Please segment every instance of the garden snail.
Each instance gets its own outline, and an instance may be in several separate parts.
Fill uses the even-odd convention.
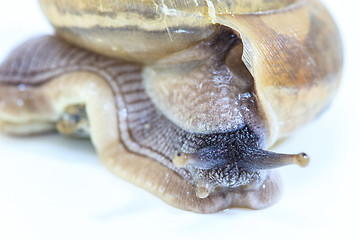
[[[12,134],[28,134],[53,130],[72,136],[90,137],[101,160],[115,174],[148,190],[173,206],[196,212],[209,213],[232,207],[264,208],[274,203],[279,198],[279,188],[274,168],[293,163],[305,166],[309,160],[306,154],[278,154],[267,150],[279,139],[283,138],[318,115],[329,103],[335,93],[340,80],[342,65],[341,42],[335,24],[322,4],[315,0],[241,1],[135,1],[93,0],[71,1],[39,0],[44,12],[56,30],[56,36],[43,36],[28,41],[14,50],[0,67],[0,130]]]

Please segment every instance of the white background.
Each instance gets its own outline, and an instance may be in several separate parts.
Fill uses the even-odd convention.
[[[52,135],[18,138],[0,135],[0,239],[71,239],[124,239],[139,237],[146,238],[153,237],[174,239],[186,237],[192,239],[203,237],[209,239],[229,238],[246,239],[274,238],[279,239],[295,239],[337,237],[344,239],[359,239],[360,188],[359,123],[360,95],[359,62],[360,52],[359,13],[360,5],[358,1],[342,0],[330,0],[326,3],[336,19],[343,35],[346,58],[343,82],[337,96],[332,105],[321,117],[298,131],[275,149],[281,152],[295,153],[305,151],[311,156],[311,164],[305,169],[293,166],[280,169],[284,184],[284,192],[280,201],[272,207],[258,211],[239,209],[228,210],[217,214],[201,215],[172,208],[145,191],[114,176],[98,162],[96,155],[90,144],[86,141],[70,140],[60,136]],[[42,15],[35,0],[2,0],[0,10],[0,60],[13,47],[31,36],[53,32]]]

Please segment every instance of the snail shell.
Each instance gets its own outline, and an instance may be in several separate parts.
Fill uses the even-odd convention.
[[[264,208],[278,200],[279,189],[276,173],[270,169],[293,163],[304,166],[309,162],[306,154],[280,154],[267,151],[275,142],[316,117],[328,104],[333,97],[340,81],[342,66],[341,42],[337,28],[324,6],[318,0],[236,1],[121,1],[105,0],[69,1],[40,0],[41,7],[56,30],[56,37],[46,36],[31,40],[13,51],[10,56],[0,67],[0,129],[11,134],[22,134],[45,131],[56,128],[62,133],[75,136],[90,137],[103,163],[116,174],[152,192],[170,204],[183,209],[205,213],[214,212],[231,207]]]

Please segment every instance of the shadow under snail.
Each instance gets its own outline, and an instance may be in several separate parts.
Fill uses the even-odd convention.
[[[343,61],[341,42],[337,28],[325,7],[317,0],[228,0],[224,1],[206,0],[78,0],[39,0],[43,11],[57,32],[54,36],[42,36],[29,40],[12,51],[0,66],[0,130],[9,134],[23,135],[57,130],[65,135],[90,138],[103,164],[118,176],[144,188],[172,206],[200,213],[210,213],[233,207],[260,209],[269,206],[278,200],[280,190],[275,168],[290,164],[305,166],[308,162],[307,154],[281,154],[268,151],[274,144],[317,116],[329,104],[339,85]]]

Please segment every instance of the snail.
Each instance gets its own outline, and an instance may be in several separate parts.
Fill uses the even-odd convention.
[[[343,59],[341,41],[337,27],[325,7],[317,0],[233,0],[223,1],[201,0],[161,0],[157,1],[91,0],[70,1],[39,0],[42,9],[57,33],[31,39],[14,49],[0,66],[0,130],[6,134],[25,135],[56,130],[64,135],[90,139],[102,163],[116,175],[149,191],[174,207],[200,213],[210,213],[236,207],[259,209],[270,206],[278,200],[281,190],[276,168],[290,164],[307,165],[310,158],[305,154],[283,154],[269,151],[273,145],[316,117],[330,104],[340,83]]]

